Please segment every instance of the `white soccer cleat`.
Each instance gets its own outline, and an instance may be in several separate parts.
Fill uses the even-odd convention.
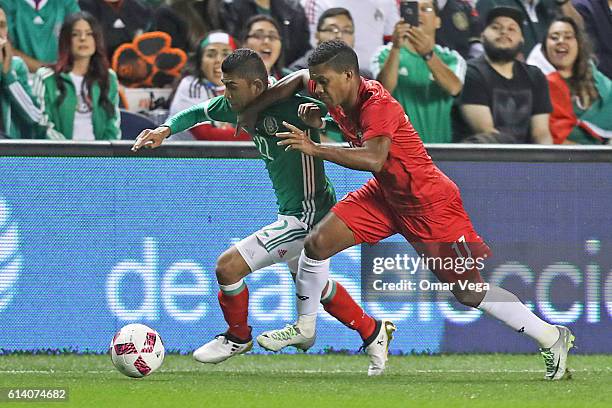
[[[383,374],[388,358],[389,345],[393,337],[393,332],[397,331],[395,324],[389,320],[376,320],[376,327],[372,335],[364,341],[363,347],[371,360],[368,369],[368,376],[377,376]]]
[[[286,347],[291,346],[295,347],[304,351],[306,351],[315,343],[316,334],[309,338],[303,335],[295,324],[293,325],[287,325],[282,329],[268,331],[257,336],[257,341],[260,346],[267,350],[276,352]]]
[[[569,350],[574,346],[575,337],[567,327],[557,325],[560,334],[559,339],[549,348],[540,348],[540,352],[545,361],[546,369],[545,379],[551,381],[571,378],[571,374],[567,367],[567,359]]]
[[[229,333],[226,333],[218,335],[211,341],[194,351],[193,356],[194,359],[199,362],[204,363],[216,364],[224,361],[233,356],[245,353],[251,350],[253,345],[252,339],[250,339],[246,342],[242,342],[237,338]]]

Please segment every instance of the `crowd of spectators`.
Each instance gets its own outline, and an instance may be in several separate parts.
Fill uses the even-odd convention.
[[[414,127],[425,143],[474,143],[609,144],[612,129],[612,0],[417,0],[418,24],[411,25],[401,17],[401,0],[101,0],[0,0],[0,137],[82,140],[109,140],[121,138],[120,108],[127,108],[124,93],[130,91],[117,73],[162,75],[172,90],[164,106],[170,115],[224,93],[220,67],[224,57],[239,47],[252,48],[263,58],[271,83],[294,71],[306,68],[311,49],[326,40],[341,39],[357,51],[362,77],[378,80],[403,106]],[[247,133],[235,137],[231,123],[205,123],[172,138],[176,140],[249,140]],[[148,61],[145,48],[125,52],[126,45],[151,32],[168,33],[172,42]],[[182,60],[166,50],[181,50]],[[126,60],[131,64],[122,70],[116,64]],[[340,142],[342,135],[329,135]],[[178,72],[185,60],[185,53],[190,59]]]

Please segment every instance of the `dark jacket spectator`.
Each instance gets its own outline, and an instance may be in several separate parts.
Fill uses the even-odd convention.
[[[285,52],[284,57],[285,63],[289,64],[304,55],[310,47],[309,40],[310,36],[309,32],[308,23],[304,11],[298,0],[269,0],[269,9],[259,7],[255,0],[229,0],[224,3],[224,9],[223,14],[226,25],[227,31],[235,37],[240,37],[249,18],[258,14],[266,14],[274,18],[279,24],[282,41]]]
[[[468,0],[438,0],[439,14],[441,25],[436,34],[436,41],[438,45],[449,48],[458,52],[465,59],[482,55],[483,51],[480,42],[480,35],[483,29],[478,12],[476,10]]]
[[[103,29],[106,46],[106,52],[109,59],[112,59],[113,53],[121,44],[130,42],[138,35],[149,30],[151,26],[152,16],[152,10],[147,4],[137,0],[80,0],[79,3],[82,9],[95,16],[100,23]]]
[[[226,31],[224,22],[221,15],[223,7],[223,0],[203,0],[199,1],[187,0],[171,0],[168,5],[161,5],[154,10],[154,21],[152,30],[166,32],[172,36],[172,47],[183,49],[185,52],[197,50],[199,45],[199,41],[210,32],[216,30],[221,30]]]
[[[593,43],[598,60],[598,66],[599,70],[612,80],[612,3],[608,0],[573,0],[573,4],[584,20],[584,26]]]

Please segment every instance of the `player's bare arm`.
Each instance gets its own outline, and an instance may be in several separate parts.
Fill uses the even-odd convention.
[[[163,140],[167,138],[171,133],[171,129],[167,126],[161,126],[155,129],[145,129],[140,133],[131,149],[131,150],[135,152],[142,148],[157,148],[162,144]]]
[[[382,136],[373,138],[364,142],[362,147],[348,148],[322,145],[312,141],[306,132],[289,123],[283,122],[283,124],[290,132],[285,132],[277,133],[277,137],[284,139],[277,143],[285,148],[298,150],[308,155],[318,157],[326,160],[354,170],[370,171],[374,173],[381,171],[387,158],[389,152],[391,141],[389,138]]]
[[[237,136],[241,128],[246,129],[252,129],[255,125],[258,114],[279,101],[290,97],[306,87],[310,77],[307,69],[302,69],[284,77],[265,91],[253,102],[238,114],[236,130],[235,136]]]

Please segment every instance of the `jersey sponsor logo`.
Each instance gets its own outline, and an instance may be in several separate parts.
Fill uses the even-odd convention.
[[[266,116],[263,121],[263,124],[264,130],[267,134],[271,136],[276,134],[278,132],[279,128],[277,120],[274,117],[270,116]]]
[[[452,19],[454,26],[460,31],[466,31],[469,27],[469,21],[467,15],[462,11],[460,11],[453,14]]]

